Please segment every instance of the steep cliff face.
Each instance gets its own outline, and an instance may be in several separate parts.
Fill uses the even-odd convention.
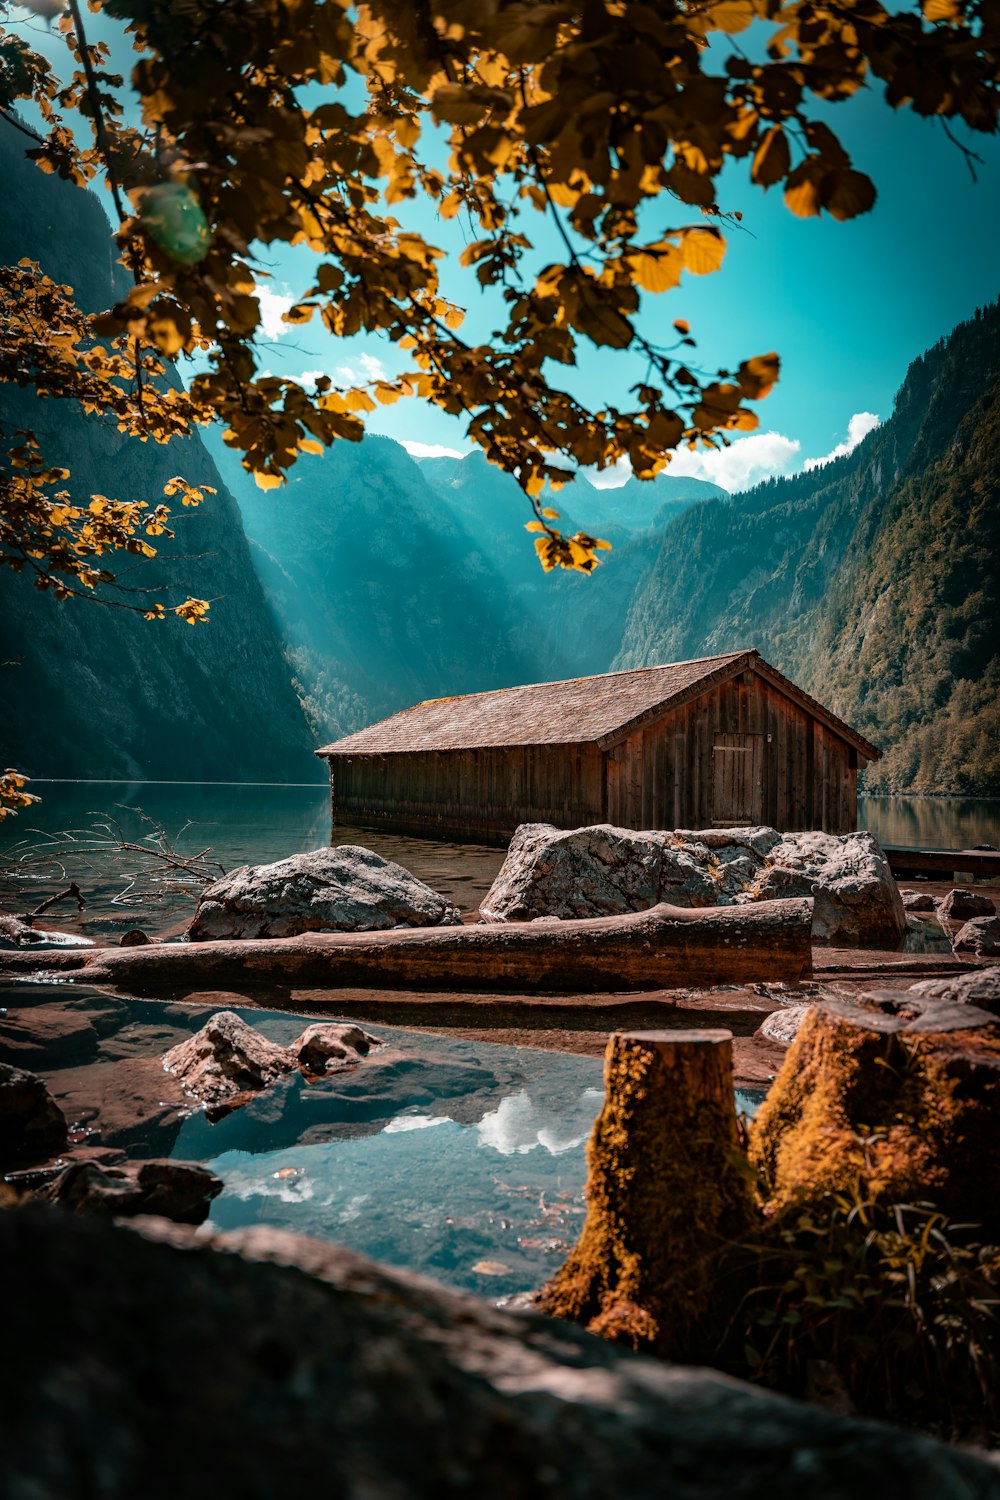
[[[885,759],[866,773],[866,789],[1000,796],[1000,596],[996,543],[1000,527],[1000,305],[993,304],[912,364],[890,419],[850,455],[816,472],[766,484],[729,502],[709,502],[690,511],[668,527],[655,563],[634,594],[617,667],[706,654],[749,643],[886,750]]]
[[[70,469],[69,489],[74,497],[102,493],[122,499],[161,500],[164,483],[175,474],[219,488],[200,508],[178,513],[175,540],[162,542],[157,559],[118,565],[117,574],[129,587],[180,600],[189,594],[213,601],[209,621],[194,628],[172,616],[158,624],[119,609],[74,599],[60,603],[34,589],[29,577],[0,572],[0,689],[5,699],[0,755],[33,775],[198,780],[319,780],[309,738],[272,616],[254,571],[237,507],[198,438],[162,446],[123,439],[113,428],[63,403],[43,402],[9,387],[0,387],[0,416],[7,427],[31,426],[49,459]],[[28,255],[57,280],[73,285],[84,307],[108,306],[117,275],[108,222],[96,197],[40,172],[25,158],[14,132],[3,126],[0,148],[5,213],[0,221],[0,258],[9,263]]]

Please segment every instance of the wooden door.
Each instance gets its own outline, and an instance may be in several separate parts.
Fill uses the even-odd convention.
[[[758,825],[763,822],[766,736],[762,734],[716,734],[714,740],[713,826]]]

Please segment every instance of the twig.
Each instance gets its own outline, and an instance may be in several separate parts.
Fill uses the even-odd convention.
[[[30,926],[34,919],[40,916],[51,907],[69,897],[75,898],[77,903],[77,910],[81,911],[88,905],[76,882],[70,882],[67,888],[46,900],[33,911],[25,917],[26,923]]]

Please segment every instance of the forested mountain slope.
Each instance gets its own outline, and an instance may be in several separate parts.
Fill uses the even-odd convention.
[[[29,576],[0,571],[0,690],[4,700],[0,757],[33,775],[58,777],[300,781],[319,779],[305,722],[292,690],[278,635],[252,565],[238,510],[197,438],[168,446],[123,440],[114,428],[62,402],[44,402],[6,385],[0,388],[0,416],[5,428],[33,427],[49,460],[69,468],[72,497],[99,494],[160,502],[164,483],[175,474],[220,488],[196,510],[179,511],[176,540],[162,539],[157,560],[122,563],[117,572],[130,586],[181,600],[189,594],[212,600],[208,621],[194,628],[172,615],[159,624],[110,606],[72,599],[60,603],[34,589]],[[0,258],[9,263],[28,255],[56,280],[75,286],[81,304],[92,309],[109,305],[116,272],[108,221],[95,197],[40,171],[23,156],[24,140],[6,125],[0,135],[0,174],[5,202],[0,224]]]
[[[911,365],[890,418],[850,455],[817,471],[766,484],[726,502],[709,502],[685,513],[668,528],[654,565],[635,593],[616,667],[701,655],[750,644],[887,751],[884,760],[866,772],[866,790],[1000,796],[1000,617],[997,546],[1000,529],[1000,305],[994,303]]]
[[[660,533],[647,524],[654,513],[673,515],[715,488],[691,480],[660,481],[637,513],[581,479],[556,496],[563,531],[601,528],[615,546],[595,575],[543,574],[524,524],[532,515],[515,479],[490,465],[482,455],[415,461],[397,442],[369,436],[361,444],[339,443],[320,457],[300,460],[283,491],[263,493],[241,472],[236,458],[213,439],[213,451],[240,504],[258,572],[282,627],[301,697],[317,738],[330,739],[423,699],[605,671],[618,648],[632,592],[654,557]]]

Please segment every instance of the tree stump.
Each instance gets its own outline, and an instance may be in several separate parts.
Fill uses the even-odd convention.
[[[839,999],[818,1003],[807,1016],[752,1127],[750,1156],[759,1171],[771,1211],[806,1203],[833,1191],[899,1203],[930,1201],[955,1220],[982,1224],[991,1236],[1000,1229],[1000,1020],[973,1005],[911,993],[861,996],[857,1002]]]
[[[605,1056],[605,1102],[588,1143],[588,1214],[578,1246],[537,1299],[543,1310],[584,1324],[593,1332],[676,1359],[698,1358],[715,1300],[714,1274],[728,1245],[745,1233],[755,1214],[746,1168],[740,1156],[731,1067],[732,1037],[728,1030],[624,1032],[611,1037]]]

